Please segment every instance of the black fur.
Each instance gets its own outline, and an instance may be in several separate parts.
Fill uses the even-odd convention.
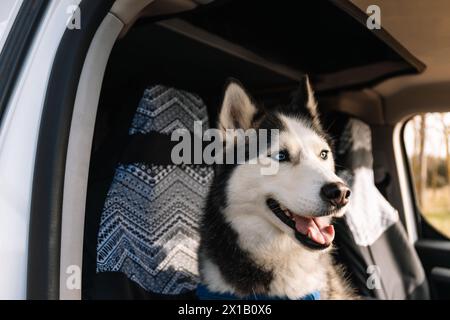
[[[268,130],[273,129],[277,129],[280,131],[282,131],[286,129],[282,121],[277,117],[273,111],[265,109],[266,108],[260,107],[259,106],[257,114],[255,115],[253,119],[253,123],[259,128],[257,129],[264,129]]]
[[[311,114],[310,110],[306,106],[308,99],[308,89],[307,85],[308,77],[305,75],[301,81],[298,88],[292,95],[292,99],[290,104],[278,106],[278,110],[279,112],[288,116],[301,117],[305,119],[312,125],[312,129],[320,136],[326,140],[334,154],[334,142],[333,140],[326,130],[323,129],[321,125],[317,126],[317,124],[323,122],[320,116]],[[320,117],[317,120],[316,117]]]
[[[231,284],[238,293],[244,296],[266,292],[273,278],[272,271],[263,269],[254,262],[246,251],[242,250],[238,244],[238,235],[230,225],[225,220],[222,210],[227,204],[226,193],[227,183],[236,165],[221,165],[216,168],[216,172],[206,205],[200,232],[201,232],[200,255],[208,257],[213,263],[217,265],[226,281]]]

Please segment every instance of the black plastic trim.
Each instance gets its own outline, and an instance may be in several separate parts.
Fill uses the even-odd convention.
[[[80,77],[87,52],[97,29],[112,6],[115,0],[105,0],[89,1],[83,0],[79,6],[82,13],[82,25],[80,30],[71,30],[67,29],[63,36],[55,58],[47,90],[40,127],[35,164],[30,217],[29,235],[27,293],[28,299],[59,299],[60,260],[61,238],[61,226],[63,191],[67,149],[74,103]]]
[[[10,31],[0,55],[0,126],[12,93],[28,52],[43,16],[47,8],[49,0],[34,0],[32,1],[24,1],[21,6]]]

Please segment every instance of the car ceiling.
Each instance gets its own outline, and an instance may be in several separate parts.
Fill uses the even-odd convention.
[[[350,1],[364,11],[371,5],[375,4],[379,6],[381,11],[381,25],[385,29],[415,56],[426,64],[427,68],[422,74],[417,75],[397,77],[386,81],[373,88],[384,98],[386,106],[385,113],[386,122],[395,123],[413,113],[423,111],[450,111],[450,0],[435,0],[431,1],[417,0],[352,0]]]
[[[377,101],[373,107],[366,105],[369,116],[362,119],[370,122],[373,118],[373,112],[368,109],[375,110],[380,115],[375,122],[394,124],[412,114],[426,110],[439,111],[449,110],[450,102],[450,61],[446,58],[450,56],[450,20],[446,17],[450,9],[450,0],[435,0],[431,1],[417,0],[348,0],[365,13],[367,6],[375,4],[381,8],[381,26],[416,58],[426,65],[426,69],[418,75],[416,71],[411,75],[396,76],[378,83],[372,88],[376,96],[383,97],[381,106]],[[346,60],[353,61],[352,56],[356,53],[362,56],[370,55],[373,50],[367,49],[369,53],[360,51],[367,46],[357,43],[353,45],[340,45],[338,50],[333,50],[333,56],[344,65]],[[321,53],[326,53],[325,57],[320,57],[319,61],[327,61],[330,50],[326,49],[321,50],[321,43],[326,43],[323,35],[315,38],[320,39],[312,48],[318,48],[313,56],[317,58]],[[306,25],[314,25],[316,35],[319,30],[317,26],[322,19],[312,18],[318,20]],[[360,89],[356,87],[352,88],[343,86],[340,90],[351,90],[355,92]],[[315,69],[310,70],[303,65],[302,70],[314,75]],[[347,55],[337,55],[339,50],[343,52],[351,52]],[[359,37],[345,33],[350,38],[359,39]],[[371,72],[381,72],[377,66]],[[363,113],[360,106],[355,109],[360,109],[357,114]],[[316,91],[321,91],[316,82]],[[181,0],[170,0],[176,4]],[[340,0],[329,0],[338,4]],[[331,82],[342,84],[342,80]],[[365,86],[374,85],[366,81]],[[199,21],[193,21],[204,27]],[[148,8],[155,9],[154,4]],[[349,78],[354,80],[356,75]],[[342,29],[342,23],[338,24]],[[308,43],[315,39],[311,38]],[[411,58],[406,60],[411,62]],[[303,59],[309,61],[312,59]]]

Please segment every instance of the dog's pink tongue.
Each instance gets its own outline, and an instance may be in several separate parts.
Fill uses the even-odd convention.
[[[320,244],[328,245],[333,241],[335,234],[334,227],[328,223],[328,219],[325,217],[319,217],[311,218],[294,215],[295,225],[297,231],[309,237],[316,242]]]

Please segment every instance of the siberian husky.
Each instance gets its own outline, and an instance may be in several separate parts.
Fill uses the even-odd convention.
[[[199,268],[202,286],[214,294],[223,294],[245,299],[260,296],[271,298],[300,299],[314,292],[320,292],[320,299],[351,299],[356,297],[344,279],[342,269],[333,263],[330,253],[335,233],[331,219],[343,216],[351,191],[335,173],[330,141],[319,121],[316,102],[308,78],[304,77],[290,104],[271,109],[267,109],[257,105],[238,81],[231,81],[226,89],[219,117],[220,130],[235,129],[278,129],[277,143],[271,142],[259,157],[278,164],[278,172],[272,175],[261,174],[261,163],[224,164],[216,165],[216,172],[206,204],[200,230],[201,240],[199,251]]]

